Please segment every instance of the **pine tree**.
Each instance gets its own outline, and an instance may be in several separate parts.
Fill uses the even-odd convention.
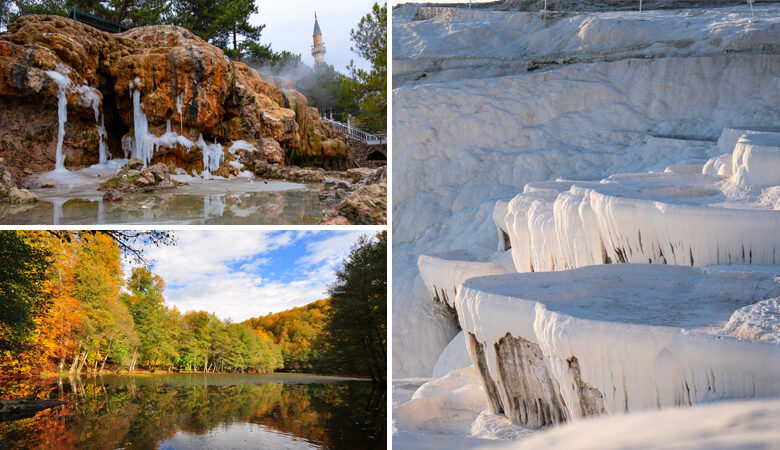
[[[351,31],[351,39],[355,45],[350,49],[370,62],[371,70],[358,69],[352,60],[349,66],[352,78],[347,83],[360,108],[360,113],[357,118],[364,127],[371,131],[378,132],[386,131],[387,127],[387,7],[374,4],[371,12],[362,18],[357,28]]]

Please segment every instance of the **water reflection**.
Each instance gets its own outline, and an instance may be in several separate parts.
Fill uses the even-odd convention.
[[[43,411],[34,417],[0,424],[0,449],[6,444],[13,448],[156,448],[244,448],[385,448],[385,389],[368,382],[325,377],[288,375],[197,375],[155,375],[53,380],[46,386],[48,398],[68,400],[69,404]]]
[[[101,197],[74,198],[42,197],[38,203],[30,205],[0,205],[0,224],[122,224],[126,223],[187,224],[317,224],[321,218],[323,207],[319,197],[320,187],[308,187],[304,189],[293,189],[281,191],[231,192],[213,194],[189,193],[172,191],[157,193],[130,195],[122,202],[103,202]]]

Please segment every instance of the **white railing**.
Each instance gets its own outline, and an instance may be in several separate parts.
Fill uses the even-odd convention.
[[[339,133],[359,140],[369,145],[378,145],[387,143],[387,139],[385,134],[372,134],[359,129],[353,126],[349,122],[345,123],[333,120],[322,115],[321,120],[329,123],[333,125]]]

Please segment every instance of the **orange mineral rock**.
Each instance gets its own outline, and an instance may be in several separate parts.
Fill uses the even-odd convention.
[[[343,170],[352,164],[353,156],[345,141],[329,126],[321,122],[316,109],[309,107],[305,97],[293,89],[289,81],[261,76],[243,63],[231,61],[222,51],[183,28],[164,25],[135,28],[120,34],[106,33],[70,19],[57,16],[28,15],[18,18],[0,37],[0,154],[16,177],[26,169],[36,172],[54,169],[58,134],[58,86],[51,71],[67,77],[67,117],[62,148],[66,169],[97,163],[102,139],[112,157],[124,157],[136,140],[136,116],[141,113],[148,125],[142,128],[155,150],[150,163],[165,162],[171,169],[181,167],[189,171],[203,171],[202,150],[196,144],[201,136],[206,144],[220,143],[225,156],[223,165],[246,154],[246,149],[235,155],[227,153],[233,141],[246,141],[268,163],[283,164],[289,160]],[[133,94],[138,91],[140,112],[134,109]],[[226,174],[232,171],[221,166],[215,173]],[[101,123],[107,131],[101,136]]]

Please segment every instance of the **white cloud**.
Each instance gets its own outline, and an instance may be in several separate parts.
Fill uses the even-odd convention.
[[[358,236],[365,233],[349,233],[345,234],[335,235],[331,237],[311,243],[307,247],[307,251],[305,255],[298,259],[297,263],[307,266],[314,265],[325,262],[330,266],[334,266],[340,264],[351,248],[356,241]]]
[[[166,281],[165,302],[183,312],[191,310],[203,310],[216,313],[220,317],[239,321],[304,305],[327,296],[327,284],[335,280],[334,271],[363,232],[318,233],[314,241],[302,239],[312,236],[313,232],[286,232],[281,234],[259,231],[176,231],[177,245],[159,248],[147,248],[146,255],[156,261],[153,271]],[[274,251],[286,246],[297,246],[300,254],[292,268],[274,264]],[[294,271],[290,282],[277,281],[284,271]]]
[[[288,232],[279,235],[273,235],[269,232],[253,231],[181,231],[176,233],[177,245],[168,247],[148,248],[147,253],[149,258],[155,260],[154,271],[165,279],[167,284],[178,284],[208,276],[227,274],[230,270],[228,265],[293,243],[293,234]]]

